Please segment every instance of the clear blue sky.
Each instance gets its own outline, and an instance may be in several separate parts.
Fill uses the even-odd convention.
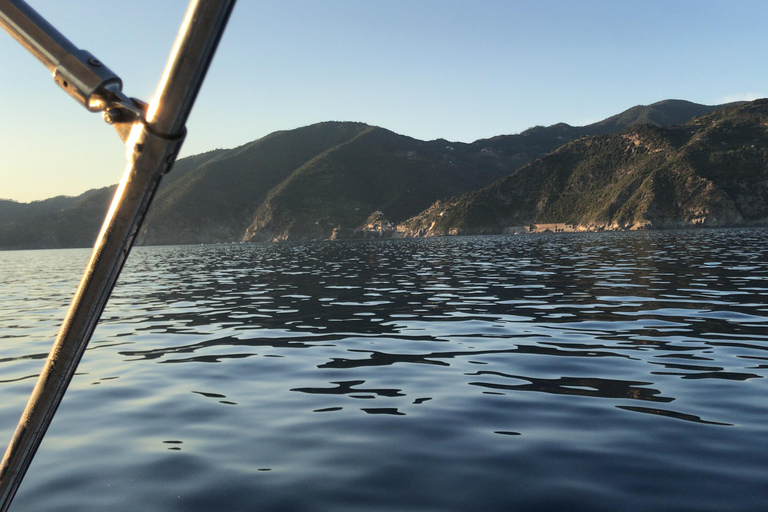
[[[189,134],[181,155],[237,146],[276,131],[329,120],[361,121],[425,140],[440,138],[464,142],[561,122],[583,126],[634,106],[672,98],[709,104],[768,96],[768,1],[714,0],[240,0],[188,124]],[[125,165],[124,149],[113,130],[60,91],[42,66],[6,34],[0,32],[0,197],[26,202],[61,195],[71,195],[118,182]],[[78,46],[92,52],[123,78],[126,94],[150,100],[188,2],[184,0],[28,0],[33,6]]]

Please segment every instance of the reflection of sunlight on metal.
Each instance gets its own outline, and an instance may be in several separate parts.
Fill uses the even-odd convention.
[[[50,424],[83,355],[127,257],[162,176],[172,167],[185,136],[185,124],[234,4],[234,0],[192,1],[153,101],[151,122],[135,122],[142,116],[142,104],[126,97],[120,91],[119,79],[91,55],[77,49],[22,1],[17,2],[28,10],[22,13],[10,0],[0,0],[0,10],[13,14],[38,32],[25,38],[22,30],[9,30],[20,42],[39,36],[42,41],[40,48],[51,47],[63,54],[64,67],[52,58],[57,83],[86,107],[106,108],[114,104],[115,112],[105,112],[105,121],[118,124],[118,132],[129,147],[129,163],[119,185],[79,286],[30,399],[0,466],[0,512],[7,510]],[[37,46],[24,44],[48,66],[49,62],[40,56]],[[96,73],[83,72],[83,66],[91,66]],[[0,17],[4,27],[8,26],[5,15]]]
[[[131,164],[129,163],[118,185],[101,229],[97,238],[97,241],[101,240],[107,235],[106,231],[110,225],[121,203],[121,200],[124,194],[130,175]],[[93,259],[96,255],[95,251],[91,257],[91,259],[88,264],[89,269],[94,263]]]
[[[157,88],[155,96],[151,102],[147,111],[146,118],[147,122],[151,123],[154,121],[161,103],[160,93],[165,89],[172,70],[171,66],[166,66]],[[183,20],[180,29],[180,33],[188,33],[190,29],[190,25],[192,20],[193,10],[198,2],[197,0],[192,0]],[[183,39],[179,36],[175,41],[169,56],[169,62],[177,60]]]
[[[120,93],[115,95],[113,99],[105,108],[103,112],[103,118],[106,123],[112,125],[115,129],[123,142],[127,144],[133,129],[137,126],[141,127],[147,108],[147,104],[134,98],[126,98]],[[128,160],[131,159],[129,154]],[[132,143],[129,147],[133,147]]]
[[[131,128],[130,132],[127,139],[125,140],[126,152],[126,156],[130,164],[135,153],[135,147],[142,133],[144,128],[143,124],[139,123],[134,123]]]
[[[172,137],[181,135],[188,116],[210,63],[210,58],[206,59],[194,58],[198,55],[212,56],[222,34],[235,0],[200,1],[192,0],[177,40],[174,45],[173,52],[147,113],[147,122],[149,129],[156,133]],[[193,83],[197,86],[179,88],[178,83]]]
[[[89,99],[87,108],[92,111],[101,111],[105,109],[107,105],[107,103],[104,98],[100,97],[94,97]]]

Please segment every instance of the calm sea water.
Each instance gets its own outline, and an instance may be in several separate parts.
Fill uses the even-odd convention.
[[[768,503],[768,230],[704,230],[683,232],[618,233],[286,244],[135,248],[75,378],[11,509],[17,511],[557,511],[765,511]],[[88,250],[0,252],[0,443],[10,438],[87,259]]]

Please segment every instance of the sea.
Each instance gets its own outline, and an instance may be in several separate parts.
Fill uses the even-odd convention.
[[[767,511],[768,500],[768,229],[700,229],[685,231],[588,233],[324,242],[137,247],[132,252],[75,377],[11,507],[11,512],[165,511],[420,511]],[[0,443],[10,439],[90,254],[88,250],[0,251]]]

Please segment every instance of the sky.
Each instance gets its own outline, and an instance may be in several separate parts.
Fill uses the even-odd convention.
[[[233,148],[272,133],[324,121],[360,121],[423,140],[443,139],[465,142],[562,122],[577,126],[593,123],[634,106],[674,98],[709,105],[768,96],[768,1],[752,0],[239,0],[188,122],[182,157],[220,148]],[[27,202],[62,195],[73,195],[119,182],[126,162],[124,146],[114,130],[60,91],[45,68],[8,35],[0,32],[0,198]],[[151,100],[187,6],[186,0],[27,0],[31,5],[77,46],[91,52],[122,78],[126,95]]]

